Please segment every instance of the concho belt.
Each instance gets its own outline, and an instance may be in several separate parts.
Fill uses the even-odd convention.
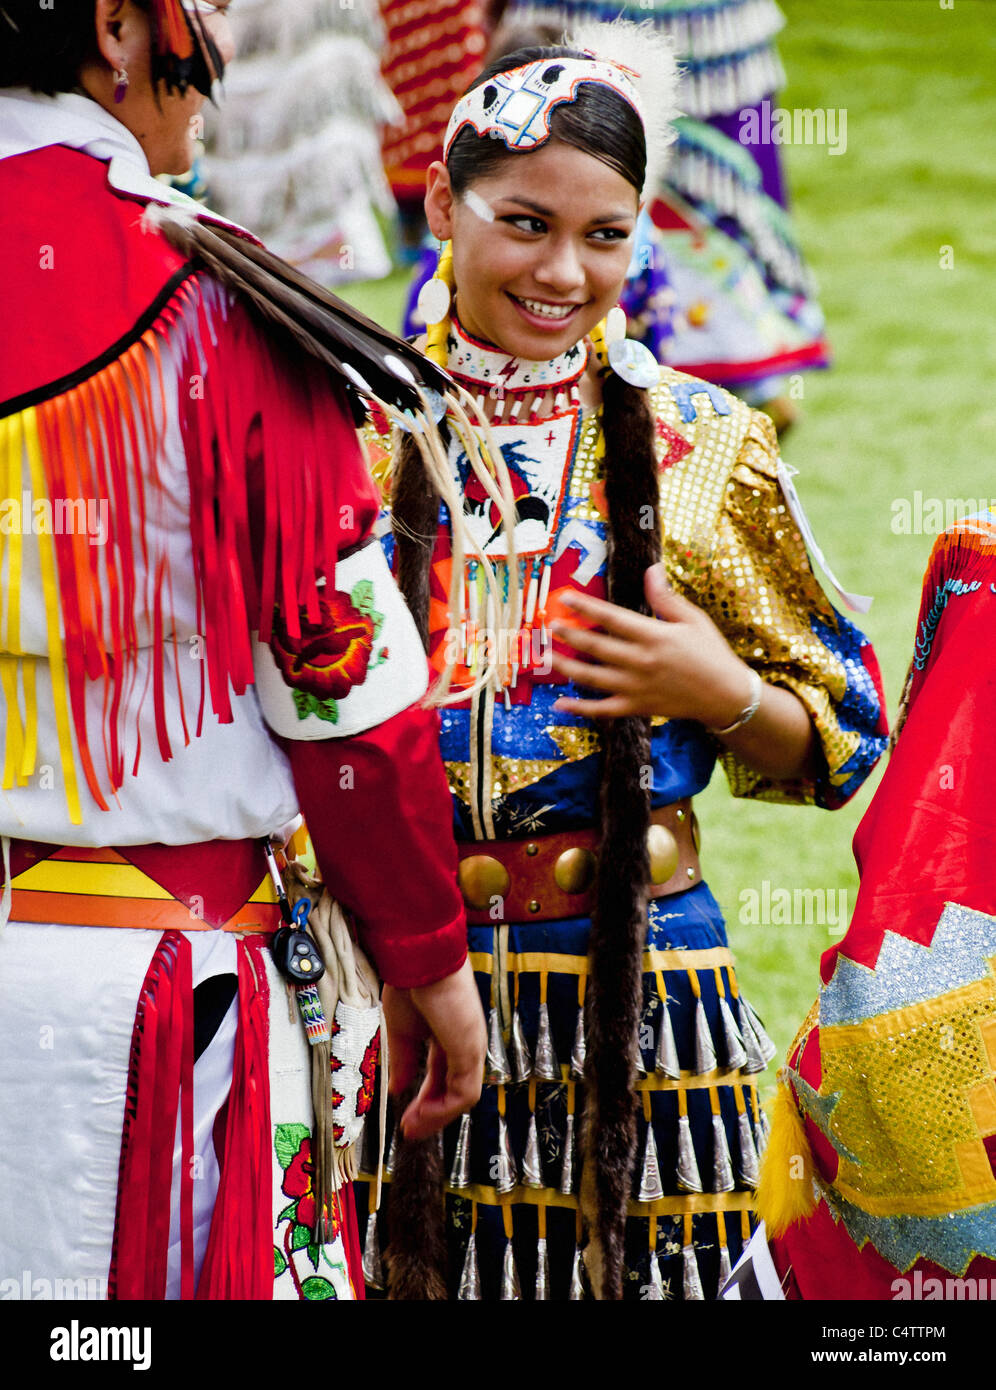
[[[599,835],[595,830],[576,830],[520,839],[458,843],[459,864],[458,877],[470,925],[553,920],[591,915]],[[653,812],[647,838],[651,875],[648,897],[656,898],[684,891],[702,881],[698,854],[699,831],[689,797]]]

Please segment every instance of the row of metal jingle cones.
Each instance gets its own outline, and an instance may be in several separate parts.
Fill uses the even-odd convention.
[[[371,1212],[368,1218],[362,1259],[364,1279],[368,1287],[377,1290],[386,1289],[386,1279],[378,1238],[376,1212]],[[471,1231],[464,1256],[457,1295],[459,1301],[482,1301],[482,1293],[475,1231]],[[682,1292],[685,1301],[705,1301],[705,1295],[694,1244],[687,1240],[681,1249],[682,1265]],[[500,1301],[521,1301],[522,1291],[511,1238],[507,1238],[504,1251],[500,1291]],[[656,1248],[649,1252],[650,1283],[641,1286],[641,1301],[670,1301],[673,1296],[662,1277]],[[549,1256],[546,1237],[537,1239],[537,1268],[534,1291],[534,1301],[549,1301],[551,1297]],[[575,1244],[568,1301],[584,1301],[589,1295],[581,1246]],[[726,1243],[719,1245],[719,1273],[716,1291],[717,1295],[731,1276],[731,1259]]]
[[[718,999],[723,1042],[717,1050],[701,996],[696,999],[694,1026],[694,1074],[703,1075],[719,1069],[754,1074],[764,1071],[777,1050],[750,1004],[742,996],[738,999],[740,1015],[739,1025],[725,996]],[[499,1012],[492,1006],[488,1022],[488,1047],[485,1064],[485,1083],[498,1085],[521,1084],[533,1079],[562,1082],[562,1069],[554,1047],[547,1003],[538,1005],[538,1021],[535,1048],[532,1054],[526,1041],[517,1008],[512,1013],[509,1042],[506,1048]],[[680,1081],[682,1074],[668,1003],[663,998],[660,1002],[660,1021],[654,1049],[654,1073],[662,1078]],[[569,1079],[583,1080],[586,1051],[584,1008],[579,1007],[569,1066]],[[634,1041],[634,1065],[638,1080],[649,1076],[640,1045]]]

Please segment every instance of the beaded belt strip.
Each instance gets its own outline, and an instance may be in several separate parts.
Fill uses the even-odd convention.
[[[187,931],[217,929],[235,932],[273,932],[281,925],[280,911],[258,840],[216,841],[184,846],[145,845],[114,848],[65,847],[11,840],[11,921]]]
[[[484,925],[498,921],[554,920],[590,915],[599,835],[594,830],[578,830],[514,840],[466,842],[458,845],[459,860],[458,877],[470,925]],[[690,797],[653,812],[647,838],[651,870],[650,898],[666,896],[694,886],[702,877],[698,856],[699,832]]]

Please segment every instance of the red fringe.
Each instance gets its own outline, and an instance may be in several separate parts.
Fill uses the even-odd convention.
[[[193,1153],[193,1003],[190,942],[179,932],[170,931],[163,934],[147,972],[136,1011],[127,1089],[108,1297],[112,1300],[161,1299],[165,1298],[170,1228],[172,1173],[178,1103],[181,1116],[181,1161],[184,1178],[181,1187],[181,1287],[185,1298],[193,1295],[192,1157]]]
[[[268,1064],[268,1018],[269,994],[263,957],[264,943],[256,938],[238,941],[239,1014],[231,1092],[228,1102],[220,1180],[206,1253],[196,1294],[197,1299],[225,1299],[272,1300],[273,1283],[273,1167]]]
[[[172,758],[165,662],[171,644],[181,737],[185,746],[191,739],[180,681],[182,654],[176,632],[173,576],[167,555],[157,544],[167,500],[158,466],[169,407],[159,342],[179,343],[183,356],[177,384],[181,435],[188,465],[197,623],[205,645],[195,737],[202,732],[206,695],[218,722],[232,722],[231,694],[241,695],[253,683],[252,630],[268,641],[277,602],[291,633],[299,636],[299,613],[318,621],[321,576],[333,574],[338,547],[337,458],[352,433],[328,374],[314,361],[274,362],[277,354],[241,303],[227,304],[212,282],[193,279],[181,286],[154,324],[119,360],[63,395],[37,407],[48,498],[92,502],[107,525],[106,544],[91,545],[84,526],[53,537],[64,632],[69,702],[80,764],[94,802],[103,810],[125,780],[124,711],[132,706],[138,673],[137,612],[146,614],[152,633],[151,662],[138,703],[139,715],[151,689],[159,756]],[[98,776],[86,727],[86,683],[102,680],[103,772]],[[140,559],[146,578],[140,595],[135,572]],[[142,757],[141,738],[136,731],[135,773]],[[249,521],[261,511],[262,526],[257,534]]]

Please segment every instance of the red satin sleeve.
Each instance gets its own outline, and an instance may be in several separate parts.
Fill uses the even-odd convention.
[[[459,969],[467,955],[466,919],[456,877],[457,855],[453,836],[451,802],[438,746],[439,720],[435,711],[412,707],[367,732],[349,738],[312,741],[278,740],[290,761],[300,802],[325,884],[355,917],[362,944],[386,982],[404,989],[433,982]]]

